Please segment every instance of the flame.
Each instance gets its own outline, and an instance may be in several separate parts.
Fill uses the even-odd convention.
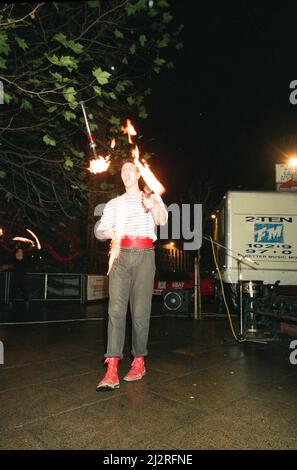
[[[114,137],[111,141],[110,147],[113,149],[114,147],[115,149],[116,141]]]
[[[0,228],[0,236],[3,236],[4,233],[2,228]]]
[[[134,150],[133,148],[131,152],[134,159],[134,163],[136,164],[136,160],[139,161],[139,150],[137,145],[136,144]]]
[[[22,237],[15,237],[11,240],[16,241],[18,241],[26,243],[31,243],[32,246],[34,246],[34,242],[30,239],[29,239]]]
[[[143,164],[139,160],[139,150],[137,146],[137,144],[133,150],[132,148],[132,155],[134,158],[134,163],[139,170],[140,173],[148,187],[156,194],[160,195],[164,193],[165,192],[165,188],[164,187],[158,180],[154,175],[152,171],[149,168],[148,164],[143,160]]]
[[[39,250],[41,249],[41,245],[38,238],[37,237],[31,230],[27,229],[26,229],[33,237],[36,241],[37,245],[37,249]]]
[[[98,156],[97,158],[90,161],[90,165],[88,169],[91,173],[98,174],[96,173],[101,173],[107,170],[110,164],[109,157],[110,159],[110,155],[109,155],[106,157]]]
[[[128,140],[131,145],[133,143],[131,137],[137,135],[137,132],[136,132],[134,127],[129,119],[127,119],[126,124],[126,128],[122,127],[123,133],[128,135]]]

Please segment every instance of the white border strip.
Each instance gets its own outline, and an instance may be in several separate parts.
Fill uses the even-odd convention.
[[[1,323],[0,321],[0,327],[5,326],[14,325],[24,325],[43,324],[62,323],[70,322],[87,321],[101,321],[106,319],[101,317],[96,317],[94,318],[83,318],[75,319],[57,320],[53,320],[37,321],[17,322]]]

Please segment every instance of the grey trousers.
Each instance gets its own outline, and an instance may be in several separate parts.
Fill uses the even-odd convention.
[[[132,325],[132,348],[131,352],[133,357],[144,356],[148,355],[147,346],[150,321],[152,296],[155,272],[155,254],[154,249],[125,248],[121,248],[119,257],[116,259],[109,275],[109,298],[108,321],[108,334],[107,349],[105,357],[117,356],[122,360],[125,339],[127,308],[130,300],[130,306]]]

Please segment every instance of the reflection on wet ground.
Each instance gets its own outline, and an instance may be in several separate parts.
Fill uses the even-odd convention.
[[[105,371],[102,359],[105,351],[107,304],[103,302],[85,306],[66,304],[30,305],[28,311],[23,304],[15,304],[12,309],[1,308],[0,338],[4,347],[4,364],[0,366],[0,449],[125,449],[165,450],[210,449],[296,449],[297,398],[296,393],[297,381],[296,366],[289,362],[291,337],[278,338],[265,343],[247,342],[240,344],[235,341],[225,318],[207,317],[202,320],[195,320],[185,313],[173,316],[164,311],[160,303],[154,301],[149,344],[149,354],[146,360],[147,375],[138,383],[120,382],[120,388],[114,392],[96,393],[95,387]],[[119,366],[120,380],[126,373],[130,364],[130,327],[128,322],[125,355]]]

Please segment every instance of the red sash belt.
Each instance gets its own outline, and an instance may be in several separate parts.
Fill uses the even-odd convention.
[[[140,236],[134,237],[125,236],[121,238],[121,247],[132,248],[152,248],[153,246],[152,239],[148,237],[138,237]]]

